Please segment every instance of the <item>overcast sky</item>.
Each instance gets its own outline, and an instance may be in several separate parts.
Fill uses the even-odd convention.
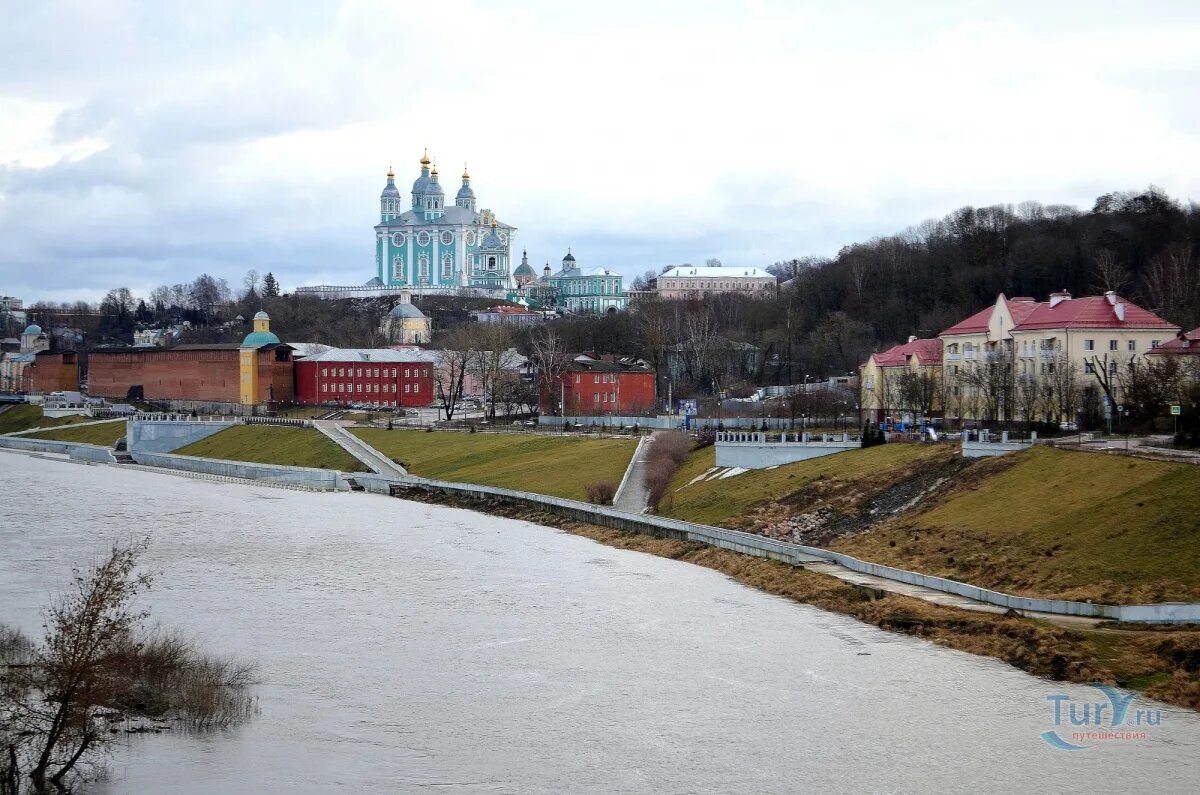
[[[648,268],[718,257],[728,264],[764,265],[794,256],[834,254],[844,244],[895,231],[962,206],[1035,200],[1088,207],[1101,192],[1158,185],[1178,198],[1200,200],[1200,2],[1011,2],[881,3],[513,2],[356,0],[347,2],[0,1],[0,292],[34,300],[96,300],[112,287],[128,286],[138,294],[209,271],[238,285],[247,268],[274,272],[286,289],[305,283],[361,284],[374,275],[373,227],[389,160],[406,199],[424,147],[436,158],[451,196],[465,161],[481,204],[515,227],[535,266],[560,260],[569,244],[582,264],[611,266],[630,277]]]

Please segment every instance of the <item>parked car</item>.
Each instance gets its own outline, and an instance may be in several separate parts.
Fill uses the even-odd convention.
[[[1059,424],[1059,428],[1063,431],[1076,432],[1079,430],[1077,422],[1073,421],[1067,421]]]

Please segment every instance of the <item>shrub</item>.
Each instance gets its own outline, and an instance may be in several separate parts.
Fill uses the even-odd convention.
[[[701,449],[715,444],[716,438],[716,431],[711,428],[703,428],[696,435],[696,448]]]
[[[618,486],[610,480],[601,480],[586,486],[586,493],[588,502],[601,505],[611,505],[616,494]]]
[[[650,443],[650,448],[648,453],[644,483],[648,493],[648,503],[652,509],[659,510],[663,500],[669,489],[671,480],[679,467],[693,448],[692,441],[681,432],[670,432],[656,435]]]
[[[476,429],[475,424],[474,426],[473,424],[469,426],[469,433],[473,434],[477,432]]]

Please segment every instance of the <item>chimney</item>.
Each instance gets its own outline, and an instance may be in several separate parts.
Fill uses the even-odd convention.
[[[910,335],[908,338],[908,343],[912,343],[916,341],[918,338],[914,335]]]
[[[1117,305],[1117,297],[1114,291],[1109,290],[1104,293],[1104,297],[1106,298],[1110,305],[1115,306]]]
[[[1118,320],[1123,322],[1125,319],[1125,303],[1114,303],[1114,309],[1115,313]]]
[[[1050,294],[1050,307],[1052,308],[1063,302],[1071,299],[1071,294],[1067,291],[1064,290]]]

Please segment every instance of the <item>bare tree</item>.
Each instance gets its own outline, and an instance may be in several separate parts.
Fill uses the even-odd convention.
[[[447,422],[452,419],[462,400],[466,376],[472,364],[473,354],[468,341],[463,340],[459,334],[453,332],[445,342],[443,349],[436,352],[437,358],[435,366],[435,390],[437,399],[441,402]]]
[[[246,273],[243,279],[243,297],[245,298],[258,295],[261,282],[259,273],[254,269],[249,269]]]
[[[938,376],[925,369],[918,372],[906,369],[896,380],[900,406],[913,413],[915,418],[928,417],[934,413],[941,387]]]
[[[1014,384],[1014,376],[1012,360],[1006,351],[1000,350],[987,351],[984,360],[975,365],[964,367],[960,372],[960,377],[963,384],[969,388],[970,396],[975,402],[976,413],[980,419],[995,421],[1003,421],[1012,411]]]
[[[1116,293],[1123,293],[1131,283],[1132,278],[1128,269],[1119,259],[1116,253],[1108,249],[1102,249],[1095,255],[1095,268],[1094,283],[1099,292],[1112,291]]]
[[[473,377],[488,408],[489,419],[494,421],[496,417],[496,407],[509,383],[519,378],[517,370],[521,363],[521,357],[511,346],[513,337],[509,329],[501,324],[476,324],[462,328],[462,341],[471,354],[468,359],[468,371]]]
[[[558,405],[558,411],[553,410],[556,404],[553,392],[559,385],[571,362],[571,356],[558,332],[550,327],[542,327],[531,336],[530,341],[531,358],[538,373],[541,390],[546,392],[548,396],[547,405],[551,408],[551,416],[563,416],[566,406]]]
[[[1144,291],[1152,309],[1187,328],[1200,321],[1200,266],[1200,258],[1195,257],[1191,244],[1172,246],[1151,261],[1143,276]]]
[[[115,683],[111,673],[112,660],[127,646],[129,638],[145,616],[131,607],[136,596],[151,585],[151,575],[137,572],[137,561],[148,545],[144,542],[113,546],[107,560],[88,571],[73,570],[73,585],[46,610],[44,643],[34,651],[28,677],[19,687],[6,689],[4,724],[13,728],[7,753],[11,767],[26,761],[27,774],[36,790],[43,791],[49,783],[61,788],[63,780],[83,760],[100,748],[110,735],[97,721],[97,710],[113,700]]]

